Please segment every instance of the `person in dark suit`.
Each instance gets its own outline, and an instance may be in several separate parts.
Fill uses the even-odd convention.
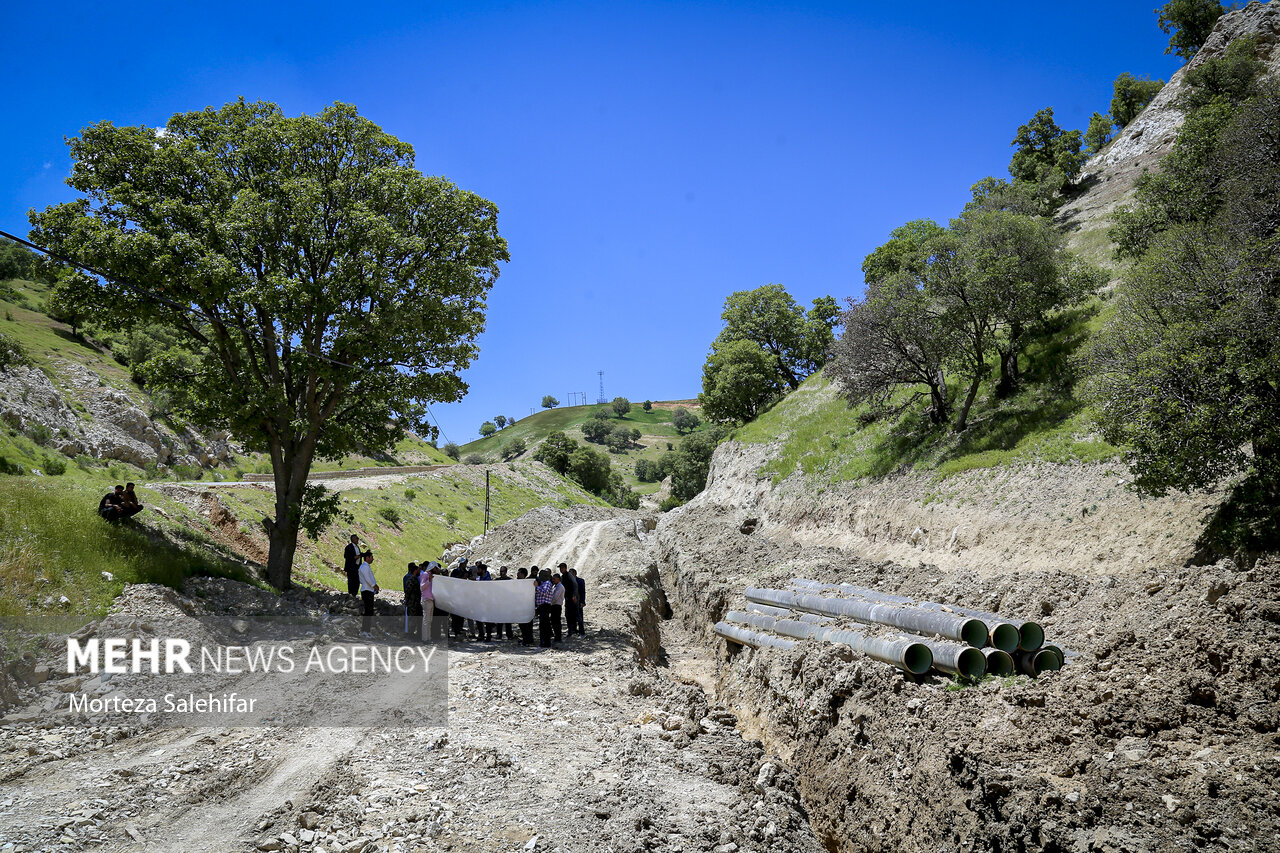
[[[124,485],[116,485],[113,491],[108,492],[100,501],[98,509],[99,515],[109,522],[116,522],[123,517],[124,509],[123,505]]]
[[[360,597],[360,587],[359,570],[362,559],[362,552],[358,545],[359,539],[358,535],[352,534],[344,552],[344,570],[347,578],[348,592],[353,597]]]
[[[570,569],[569,573],[576,583],[578,594],[576,605],[577,633],[581,636],[585,635],[584,615],[586,586],[585,580],[578,576],[576,569]]]
[[[570,574],[566,563],[562,562],[558,566],[559,572],[564,590],[564,613],[567,626],[567,634],[571,636],[575,633],[578,622],[578,588],[573,578]]]

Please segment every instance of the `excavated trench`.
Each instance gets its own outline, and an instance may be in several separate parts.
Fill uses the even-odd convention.
[[[714,659],[713,696],[736,714],[743,729],[791,766],[813,831],[826,849],[843,851],[958,850],[1146,851],[1265,848],[1280,833],[1280,804],[1272,794],[1280,777],[1280,573],[1274,563],[1239,572],[1234,565],[1078,575],[1058,570],[974,574],[864,560],[841,549],[802,546],[777,532],[746,524],[722,507],[691,505],[665,518],[657,530],[659,563],[676,623]],[[974,607],[1003,607],[1034,615],[1078,657],[1061,672],[1039,677],[988,678],[970,686],[939,675],[911,679],[844,646],[801,642],[792,650],[754,649],[726,642],[710,629],[728,610],[744,608],[743,587],[784,587],[796,575]]]

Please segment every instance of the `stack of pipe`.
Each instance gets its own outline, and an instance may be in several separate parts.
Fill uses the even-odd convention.
[[[748,602],[746,611],[732,611],[714,628],[719,635],[747,645],[792,648],[796,639],[847,644],[855,650],[910,673],[920,674],[932,668],[971,679],[987,673],[1004,676],[1017,671],[1033,676],[1061,668],[1066,656],[1059,647],[1044,644],[1044,632],[1040,624],[936,602],[919,602],[909,598],[849,584],[828,584],[796,577],[788,590],[749,588],[743,592]],[[831,623],[840,618],[876,627],[887,626],[898,628],[901,633],[879,636],[841,628]],[[831,590],[845,597],[822,595]]]

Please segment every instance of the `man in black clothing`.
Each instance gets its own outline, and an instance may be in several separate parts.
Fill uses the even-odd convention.
[[[581,636],[585,635],[584,615],[586,586],[585,580],[577,575],[576,569],[570,569],[569,572],[576,584],[578,595],[576,603],[577,633]]]
[[[564,613],[567,625],[567,634],[571,636],[575,633],[578,620],[577,609],[578,589],[568,569],[567,564],[562,562],[558,566],[562,583],[565,591],[564,602]]]
[[[352,534],[344,552],[344,569],[347,579],[348,593],[353,597],[360,597],[359,588],[360,584],[359,577],[359,569],[362,558],[362,553],[358,545],[359,539],[358,535]]]
[[[465,632],[465,620],[463,616],[450,613],[450,625],[452,634],[455,639],[459,639],[464,638]],[[467,561],[464,557],[456,568],[452,570],[449,576],[453,578],[466,579],[470,579],[471,574],[467,566]]]
[[[98,509],[99,515],[109,522],[115,522],[124,517],[124,486],[116,485],[113,491],[107,493],[100,501]]]
[[[122,517],[127,519],[141,512],[144,508],[136,495],[134,483],[128,482],[125,487],[122,504]]]
[[[405,627],[406,637],[415,638],[420,637],[423,618],[423,610],[421,598],[421,590],[419,578],[420,572],[417,563],[409,562],[407,574],[403,577],[403,589],[405,597],[405,608],[406,612]]]

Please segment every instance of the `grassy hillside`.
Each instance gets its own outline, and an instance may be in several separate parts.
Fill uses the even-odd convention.
[[[111,525],[95,516],[99,489],[70,478],[0,477],[0,528],[6,532],[0,540],[0,626],[7,630],[69,631],[104,614],[112,599],[129,583],[157,583],[177,587],[187,576],[212,575],[250,580],[250,574],[232,551],[220,546],[187,519],[181,505],[161,495],[145,492],[142,500],[165,511],[167,518],[151,511],[142,522]]]
[[[966,431],[958,435],[945,428],[931,428],[924,417],[927,399],[907,406],[900,416],[872,420],[867,405],[850,406],[822,374],[815,375],[771,410],[735,432],[735,438],[748,443],[779,442],[781,450],[764,468],[777,482],[798,471],[830,483],[885,475],[901,469],[935,472],[940,479],[968,470],[1036,459],[1058,462],[1103,460],[1117,456],[1119,451],[1096,435],[1088,407],[1076,397],[1073,355],[1106,318],[1107,305],[1099,298],[1086,305],[1060,313],[1027,351],[1029,361],[1020,390],[1002,401],[994,395],[995,370],[981,387]],[[962,391],[957,379],[951,386],[954,400]],[[896,402],[905,404],[912,392],[901,392]]]
[[[315,543],[301,537],[293,577],[309,585],[345,588],[345,576],[341,573],[343,548],[353,531],[375,552],[375,573],[382,585],[397,589],[407,562],[437,559],[448,545],[466,541],[484,531],[485,467],[457,465],[452,469],[407,477],[402,481],[369,488],[344,489],[341,508],[351,513],[354,523],[333,525]],[[487,466],[491,476],[490,522],[493,527],[515,518],[533,508],[549,504],[587,504],[604,506],[605,502],[535,462],[516,462]],[[267,490],[251,487],[226,487],[216,490],[217,497],[237,519],[240,534],[256,543],[257,556],[264,559],[266,542],[259,520],[270,513],[274,496]]]
[[[640,445],[622,453],[610,453],[614,466],[624,473],[630,486],[643,495],[658,490],[658,483],[641,483],[634,475],[634,467],[637,460],[644,458],[655,461],[672,446],[678,445],[681,437],[670,421],[676,407],[685,408],[701,417],[701,412],[695,400],[654,402],[652,411],[644,411],[640,402],[633,401],[631,411],[619,421],[641,432]],[[468,443],[461,448],[464,460],[470,454],[478,454],[487,461],[500,460],[503,447],[517,438],[524,440],[527,446],[526,457],[552,432],[563,431],[579,442],[586,443],[581,428],[601,406],[591,405],[549,409],[531,415],[488,437]],[[601,445],[587,444],[593,448],[605,450]]]
[[[112,526],[95,516],[100,489],[85,480],[68,477],[0,477],[0,602],[0,645],[17,645],[13,631],[67,632],[102,616],[126,583],[157,583],[177,588],[192,575],[227,576],[265,586],[249,562],[265,562],[267,541],[259,520],[271,510],[272,494],[255,486],[227,486],[212,492],[231,515],[220,512],[197,491],[140,491],[148,510],[130,522]],[[342,506],[353,516],[353,524],[335,524],[313,543],[302,536],[293,572],[297,584],[345,589],[345,577],[340,571],[342,549],[352,531],[376,551],[375,572],[382,586],[396,591],[408,560],[438,559],[447,545],[467,540],[483,531],[485,486],[483,468],[458,465],[452,469],[409,478],[393,484],[343,491]],[[602,501],[534,462],[491,466],[491,524],[495,526],[548,503],[604,505]]]
[[[112,348],[71,332],[70,327],[49,317],[43,310],[49,295],[48,285],[23,281],[0,282],[0,332],[21,344],[33,365],[44,372],[70,403],[74,398],[63,374],[69,364],[80,365],[95,373],[101,383],[126,393],[142,411],[177,432],[184,425],[160,414],[150,395],[131,380],[128,366],[118,359]],[[67,462],[66,478],[104,485],[124,480],[138,481],[208,479],[213,481],[235,479],[243,472],[269,473],[271,463],[263,454],[247,453],[236,456],[232,463],[211,468],[143,469],[127,463],[81,457]],[[354,454],[340,460],[317,460],[313,468],[318,471],[370,466],[426,464],[450,464],[452,460],[417,436],[409,435],[388,453],[371,456]],[[33,429],[25,433],[6,424],[0,432],[0,457],[29,471],[47,472],[49,457],[57,458],[59,453],[46,447],[51,437]],[[80,403],[71,402],[86,420],[89,416]]]

